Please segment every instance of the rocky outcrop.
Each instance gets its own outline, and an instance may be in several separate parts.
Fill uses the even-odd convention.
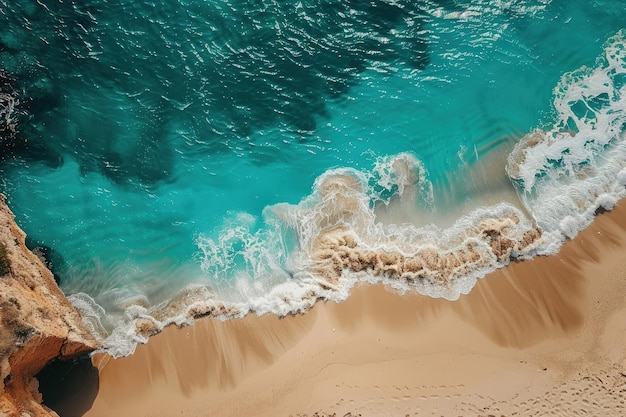
[[[83,326],[80,315],[57,286],[51,273],[37,256],[28,250],[25,244],[25,233],[14,223],[14,215],[6,205],[4,196],[0,195],[0,415],[13,416],[56,416],[55,412],[41,404],[42,399],[35,376],[47,363],[54,359],[68,359],[95,350],[99,345]]]

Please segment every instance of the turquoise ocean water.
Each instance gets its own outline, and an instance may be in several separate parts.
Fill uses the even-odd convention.
[[[0,141],[0,187],[33,248],[46,257],[64,289],[112,355],[126,355],[145,339],[138,322],[159,328],[171,322],[184,323],[206,313],[228,318],[248,312],[286,314],[308,309],[316,299],[345,300],[353,283],[363,280],[453,300],[470,291],[476,279],[512,260],[557,252],[564,240],[588,225],[599,208],[609,209],[626,194],[626,1],[597,0],[355,1],[123,0],[0,0],[0,66],[19,102],[12,115],[19,123],[19,135]]]

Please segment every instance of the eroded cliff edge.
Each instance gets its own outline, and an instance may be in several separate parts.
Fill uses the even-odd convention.
[[[80,315],[55,283],[52,273],[45,267],[41,260],[25,246],[25,234],[15,223],[13,214],[6,204],[4,195],[0,194],[0,416],[57,416],[55,412],[41,404],[41,397],[35,375],[49,362],[54,359],[67,359],[93,351],[98,347],[98,343],[83,326]]]

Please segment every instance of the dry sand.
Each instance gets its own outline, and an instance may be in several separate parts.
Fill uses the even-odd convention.
[[[348,300],[340,304],[320,302],[307,314],[282,318],[251,315],[242,320],[220,321],[212,319],[197,320],[195,326],[179,329],[169,327],[130,357],[114,360],[102,355],[93,359],[100,370],[99,394],[87,416],[288,416],[321,415],[352,416],[466,416],[559,415],[626,416],[626,203],[615,210],[598,216],[594,224],[565,246],[559,255],[514,264],[479,281],[471,293],[454,302],[411,294],[400,296],[380,286],[359,285]]]

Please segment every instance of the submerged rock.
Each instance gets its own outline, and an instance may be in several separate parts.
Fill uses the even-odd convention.
[[[57,414],[41,403],[42,397],[38,390],[38,382],[35,375],[51,361],[57,359],[68,359],[93,351],[98,347],[98,343],[83,326],[80,314],[56,285],[52,274],[44,265],[38,257],[28,250],[25,244],[25,233],[14,223],[14,215],[6,205],[4,196],[0,194],[0,243],[3,247],[3,267],[0,279],[0,415],[13,416],[56,416]]]

